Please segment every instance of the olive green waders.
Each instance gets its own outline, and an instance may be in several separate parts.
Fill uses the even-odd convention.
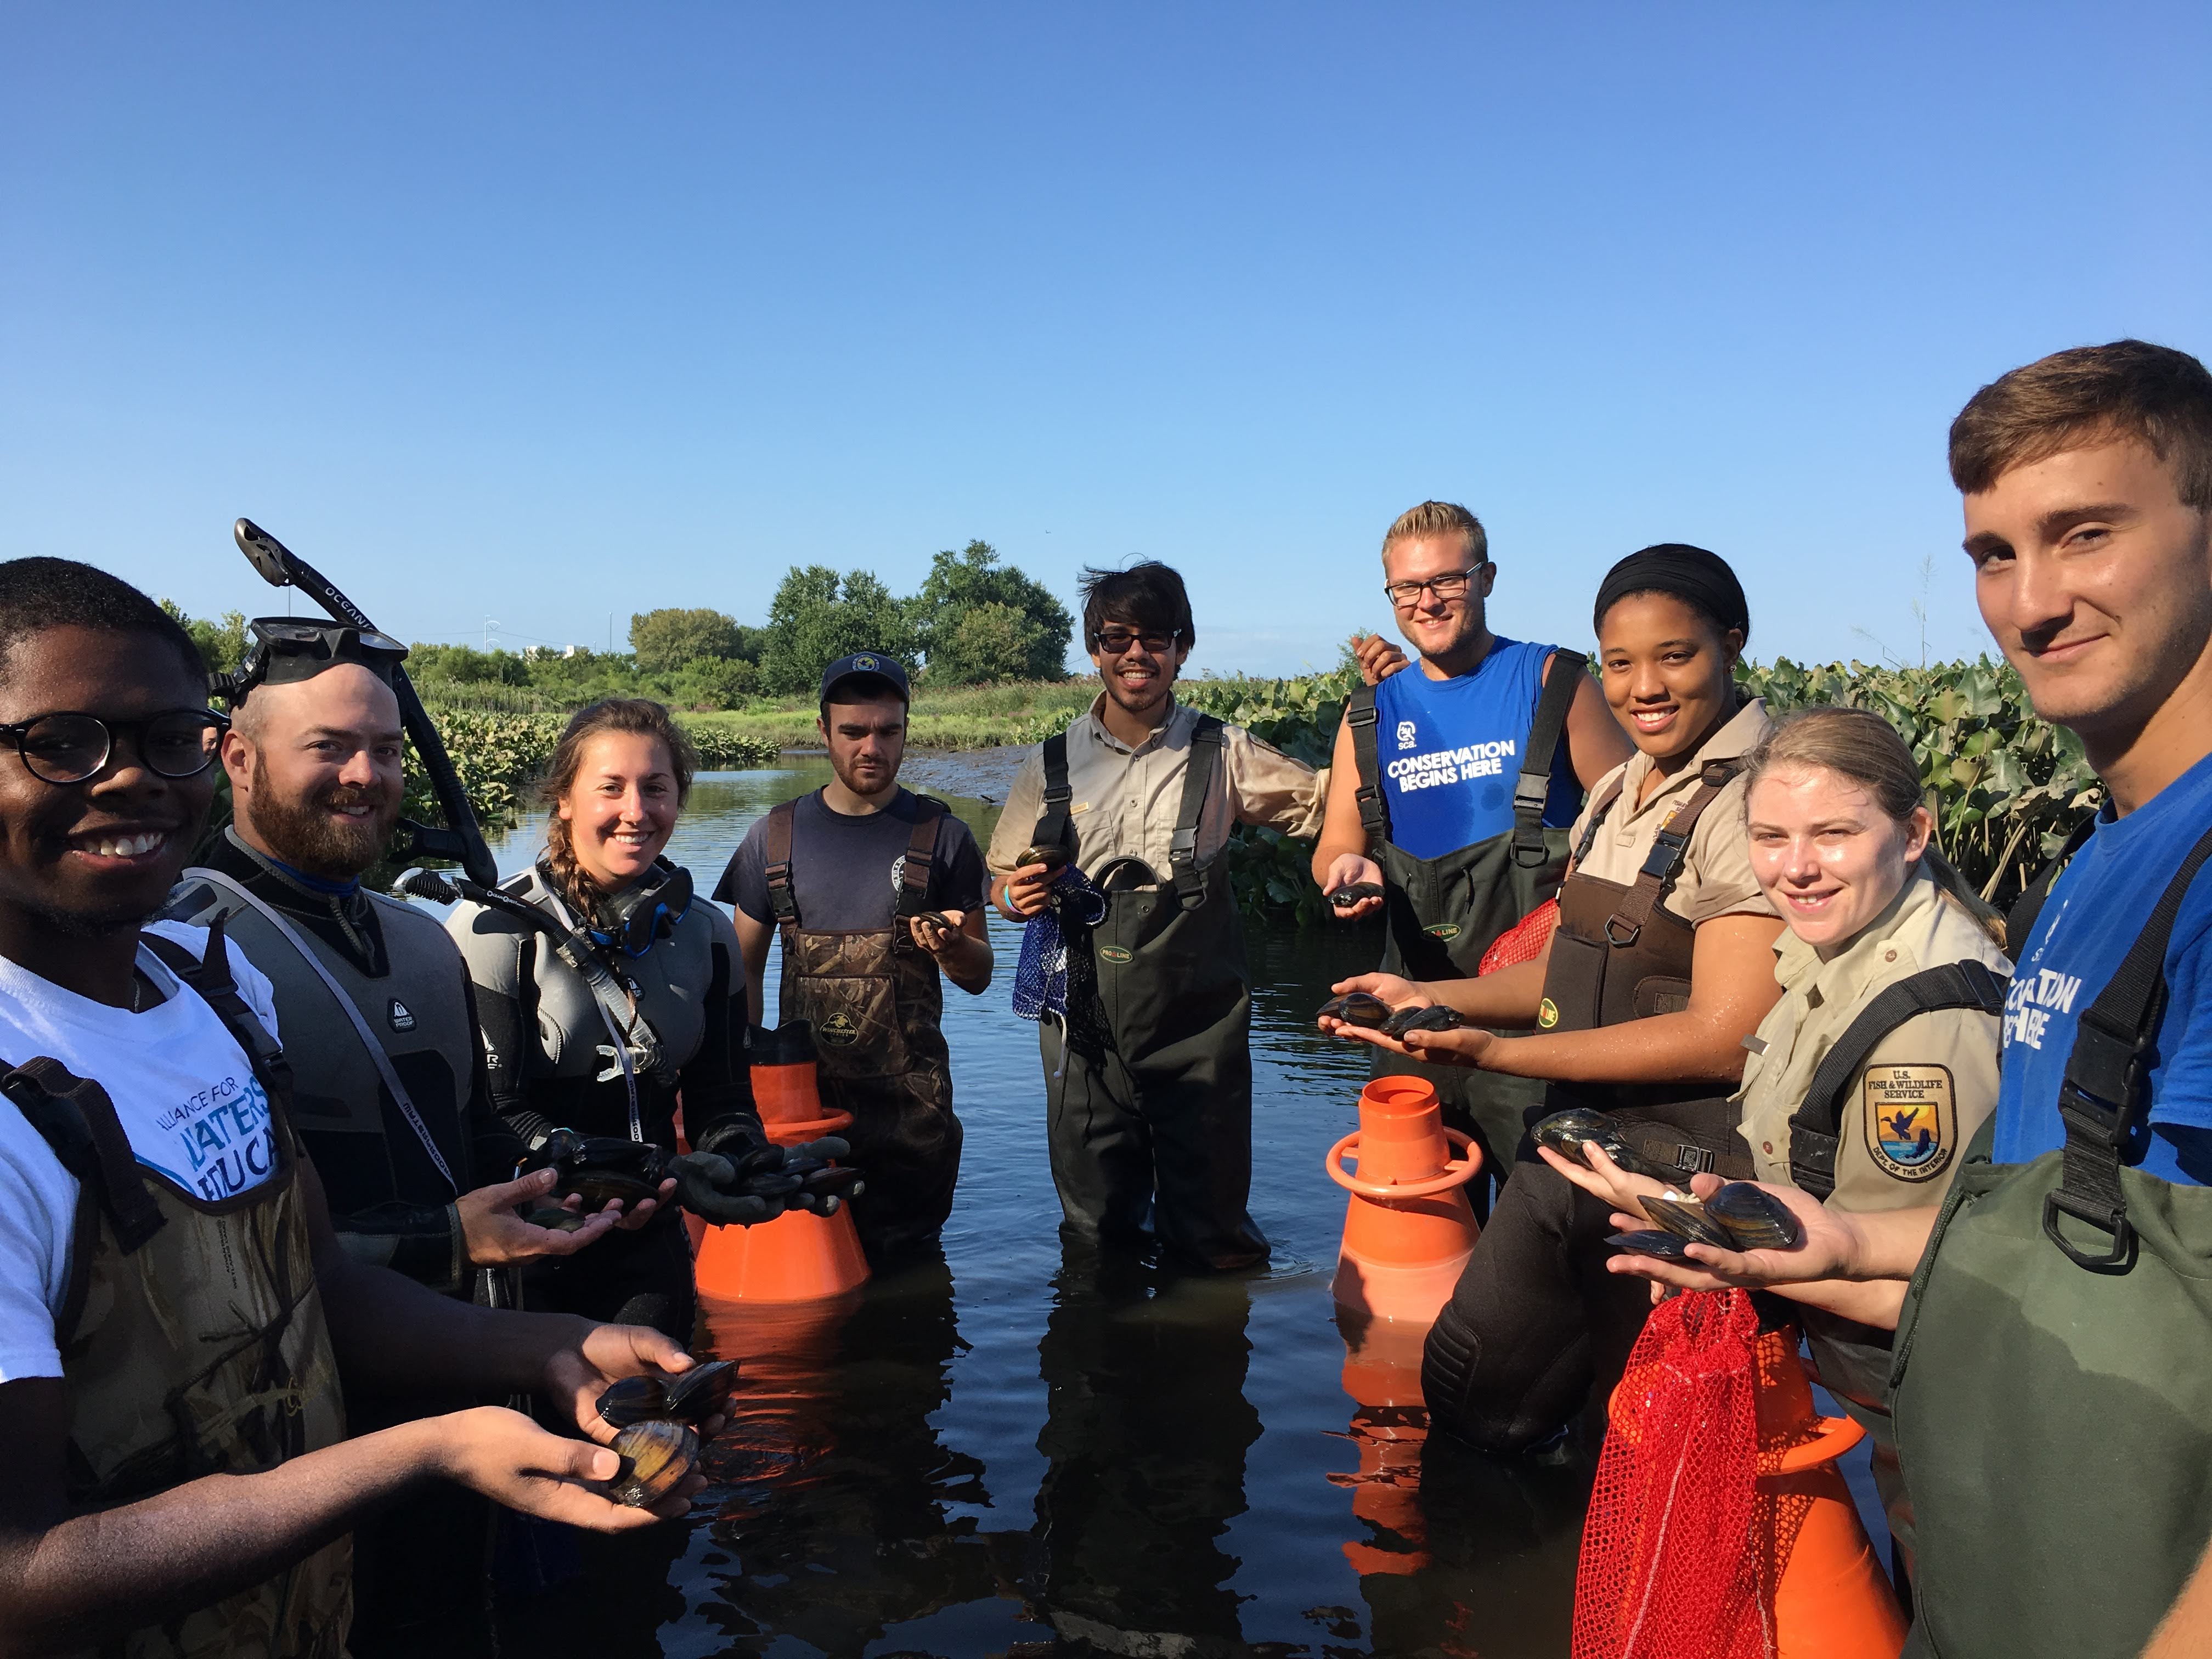
[[[952,1206],[964,1134],[953,1109],[948,1048],[942,1031],[943,987],[935,961],[913,944],[908,919],[924,911],[945,803],[916,795],[918,809],[889,928],[858,932],[808,931],[799,914],[793,884],[794,803],[781,803],[770,812],[764,850],[769,896],[783,945],[780,1018],[805,1020],[813,1025],[820,1092],[826,1107],[851,1112],[854,1122],[843,1133],[866,1188],[851,1204],[862,1243],[872,1259],[929,1248],[935,1243]]]
[[[1223,753],[1222,722],[1202,715],[1194,726],[1165,881],[1136,858],[1116,859],[1097,872],[1107,908],[1095,926],[1065,915],[1069,963],[1069,1019],[1065,1033],[1043,1024],[1039,1034],[1048,1079],[1048,1145],[1066,1233],[1079,1239],[1127,1243],[1143,1238],[1148,1215],[1158,1239],[1181,1256],[1217,1270],[1248,1267],[1266,1259],[1267,1243],[1247,1212],[1251,1170],[1252,1067],[1249,1043],[1250,999],[1243,938],[1225,856],[1199,866],[1195,851],[1199,815]],[[1044,744],[1045,793],[1034,841],[1071,849],[1066,741],[1062,734]]]
[[[1973,1139],[1911,1285],[1898,1329],[1891,1382],[1900,1459],[1915,1513],[1917,1620],[1906,1652],[1954,1659],[2136,1655],[2189,1579],[2212,1535],[2212,1189],[2165,1182],[2119,1162],[2145,1105],[2142,1079],[2166,1000],[2162,957],[2184,894],[2212,850],[2209,830],[2184,861],[2115,976],[2081,1017],[2059,1096],[2065,1146],[2021,1166],[1992,1164],[1994,1118]]]
[[[1554,653],[1522,750],[1524,764],[1514,787],[1512,830],[1432,859],[1418,859],[1394,844],[1377,752],[1375,688],[1357,688],[1346,705],[1358,776],[1358,802],[1369,851],[1382,871],[1387,933],[1382,971],[1423,981],[1473,977],[1482,957],[1499,936],[1558,892],[1567,863],[1569,831],[1543,826],[1555,755],[1588,659],[1561,648]],[[1427,1065],[1377,1048],[1372,1050],[1371,1076],[1417,1074],[1433,1085],[1452,1126],[1476,1136],[1483,1149],[1484,1168],[1501,1182],[1510,1173],[1528,1115],[1543,1102],[1542,1081],[1456,1066]]]

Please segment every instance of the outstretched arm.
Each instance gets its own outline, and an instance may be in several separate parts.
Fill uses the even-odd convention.
[[[1325,895],[1357,883],[1382,884],[1382,872],[1368,853],[1367,837],[1359,815],[1357,792],[1360,786],[1349,719],[1340,721],[1333,751],[1322,828],[1311,860],[1311,873]],[[1340,919],[1357,919],[1381,908],[1382,900],[1370,897],[1334,913]]]

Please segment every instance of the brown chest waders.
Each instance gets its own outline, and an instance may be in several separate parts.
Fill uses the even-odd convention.
[[[934,959],[914,945],[907,920],[925,911],[945,803],[915,795],[918,812],[904,860],[890,927],[858,932],[809,931],[798,912],[793,881],[793,840],[794,802],[781,803],[770,812],[764,850],[769,902],[783,945],[780,1018],[812,1023],[823,1104],[852,1113],[854,1122],[844,1133],[866,1188],[851,1206],[864,1246],[872,1258],[925,1247],[935,1241],[952,1206],[964,1133],[953,1110],[948,1049],[942,1030],[943,986]],[[881,879],[880,872],[860,872],[859,879]]]
[[[345,1437],[339,1382],[312,1264],[283,1054],[235,991],[220,924],[210,928],[205,967],[170,939],[148,934],[143,942],[215,1009],[247,1056],[270,1118],[275,1167],[260,1184],[227,1200],[202,1203],[143,1173],[106,1091],[43,1056],[0,1075],[0,1091],[41,1135],[81,1185],[68,1291],[56,1330],[68,1401],[67,1493],[73,1512],[129,1504],[208,1475],[258,1474]],[[134,1631],[100,1650],[133,1659],[341,1659],[352,1605],[349,1540],[341,1537],[271,1578],[157,1626]]]
[[[1377,750],[1375,688],[1356,688],[1346,706],[1358,775],[1358,803],[1369,852],[1384,875],[1386,939],[1381,970],[1424,981],[1471,977],[1495,939],[1558,892],[1567,863],[1568,832],[1543,825],[1553,767],[1577,689],[1586,675],[1587,658],[1564,648],[1554,652],[1522,750],[1524,764],[1514,787],[1512,830],[1432,859],[1418,859],[1394,844]],[[1418,1074],[1435,1086],[1451,1126],[1474,1135],[1482,1145],[1485,1166],[1502,1181],[1510,1172],[1528,1114],[1544,1099],[1541,1081],[1446,1066],[1426,1065],[1379,1048],[1372,1050],[1372,1075]]]
[[[1114,860],[1093,877],[1108,902],[1103,920],[1091,927],[1066,915],[1070,1012],[1065,1034],[1046,1023],[1039,1030],[1048,1091],[1049,1151],[1067,1237],[1127,1244],[1152,1231],[1179,1256],[1218,1270],[1248,1267],[1265,1259],[1268,1245],[1248,1213],[1251,1164],[1250,997],[1243,936],[1225,857],[1196,861],[1199,817],[1223,754],[1223,723],[1204,715],[1195,723],[1165,878],[1133,857]],[[1045,743],[1043,810],[1032,839],[1079,853],[1073,831],[1065,735]]]
[[[2134,1659],[2189,1579],[2212,1537],[2212,1188],[2162,1181],[2121,1161],[2148,1109],[2147,1079],[2166,999],[2163,958],[2181,902],[2212,852],[2209,830],[2185,858],[2118,971],[2081,1016],[2058,1099],[2064,1146],[2021,1165],[1993,1164],[1994,1117],[1971,1142],[1909,1289],[1899,1325],[1890,1382],[1898,1444],[1915,1521],[1917,1620],[1906,1653],[1961,1659],[2051,1654],[2074,1659]]]
[[[1516,1452],[1546,1438],[1616,1382],[1650,1308],[1645,1282],[1607,1272],[1611,1206],[1583,1193],[1528,1152],[1503,1190],[1459,1284],[1426,1340],[1422,1383],[1434,1427],[1489,1450]],[[1695,929],[1663,903],[1682,872],[1693,826],[1741,769],[1736,761],[1708,763],[1698,787],[1668,817],[1632,884],[1574,874],[1562,886],[1538,1027],[1541,1032],[1587,1030],[1681,1010],[1688,1006]],[[1613,1114],[1638,1151],[1684,1170],[1747,1178],[1753,1165],[1735,1132],[1739,1111],[1713,1084],[1562,1086],[1549,1085],[1541,1110],[1581,1106]],[[1620,794],[1620,779],[1594,809],[1577,854],[1580,862]]]

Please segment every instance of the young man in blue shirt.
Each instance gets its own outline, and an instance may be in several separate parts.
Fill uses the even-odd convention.
[[[1425,981],[1468,976],[1498,936],[1557,892],[1583,791],[1634,752],[1579,653],[1498,636],[1488,627],[1486,605],[1496,577],[1482,524],[1464,506],[1430,500],[1400,515],[1382,540],[1383,589],[1418,665],[1392,672],[1395,652],[1372,636],[1354,642],[1366,675],[1381,682],[1354,691],[1336,739],[1324,823],[1311,860],[1314,877],[1329,896],[1370,884],[1380,893],[1336,904],[1336,915],[1349,921],[1383,909],[1388,925],[1382,970]],[[1462,1067],[1426,1066],[1376,1049],[1376,1073],[1418,1072],[1433,1082],[1454,1125],[1481,1140],[1486,1167],[1502,1178],[1510,1165],[1526,1110],[1542,1100],[1541,1082]]]
[[[1943,1208],[1845,1215],[1778,1188],[1808,1224],[1799,1249],[1736,1255],[1692,1247],[1700,1268],[1613,1265],[1681,1285],[1759,1283],[1898,1332],[1891,1382],[1905,1481],[1916,1512],[1917,1622],[1908,1653],[2174,1656],[2212,1651],[2212,878],[2198,873],[2212,855],[2212,374],[2185,353],[2127,340],[2055,354],[1984,387],[1954,423],[1950,447],[1982,615],[2042,714],[2079,736],[2107,794],[2093,830],[2013,945],[2018,964],[2006,1005],[2000,1101]]]

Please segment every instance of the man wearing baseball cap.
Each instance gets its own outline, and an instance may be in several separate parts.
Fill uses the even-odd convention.
[[[787,1047],[793,1021],[810,1022],[825,1107],[854,1114],[847,1138],[867,1184],[852,1205],[864,1246],[876,1262],[933,1248],[951,1206],[963,1133],[952,1108],[947,1047],[941,1030],[942,975],[973,995],[989,987],[994,964],[982,908],[988,878],[973,833],[942,802],[900,787],[909,694],[906,669],[889,655],[860,652],[830,663],[822,677],[818,727],[834,775],[819,791],[780,805],[751,827],[713,895],[732,905],[757,1023],[771,936],[783,939],[779,1035]]]

